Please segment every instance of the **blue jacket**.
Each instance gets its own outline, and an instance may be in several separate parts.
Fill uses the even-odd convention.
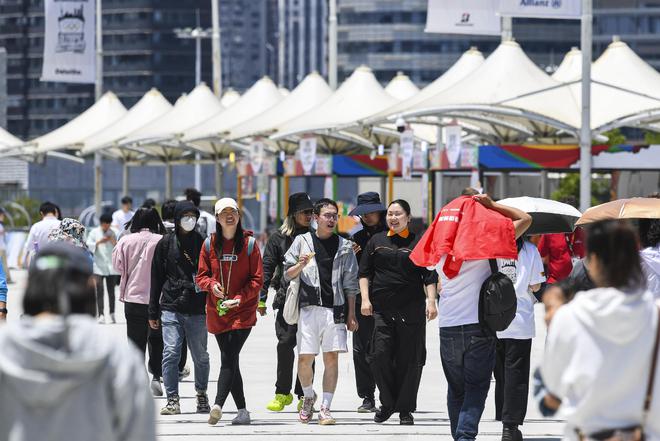
[[[7,292],[8,292],[5,272],[2,264],[0,261],[0,301],[2,302],[6,302],[7,300]]]

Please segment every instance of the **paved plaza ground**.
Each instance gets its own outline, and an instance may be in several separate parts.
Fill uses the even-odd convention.
[[[427,359],[422,378],[414,426],[400,426],[396,415],[387,423],[378,425],[373,422],[373,414],[358,414],[356,410],[360,402],[355,392],[355,380],[351,353],[340,355],[339,382],[332,406],[337,426],[319,426],[315,420],[307,426],[298,423],[295,402],[279,414],[265,410],[266,403],[273,397],[276,365],[276,339],[274,333],[274,318],[270,308],[268,315],[259,319],[241,354],[241,366],[245,387],[247,407],[252,417],[252,426],[230,426],[236,410],[231,397],[227,401],[222,419],[216,427],[206,424],[207,415],[194,414],[195,398],[193,375],[182,382],[181,391],[182,414],[175,416],[156,416],[159,440],[176,440],[199,441],[224,436],[237,440],[277,440],[336,439],[342,436],[358,437],[361,441],[418,439],[451,440],[446,404],[446,382],[440,363],[437,320],[427,325]],[[561,437],[563,425],[560,421],[542,418],[530,399],[526,422],[522,428],[525,439],[537,441],[555,440]],[[494,420],[494,385],[493,381],[480,427],[479,439],[500,440],[502,424]],[[17,283],[9,285],[8,307],[11,320],[18,319],[26,276],[25,271],[12,271]],[[545,326],[542,320],[543,306],[537,304],[537,336],[533,344],[532,367],[538,366],[542,359]],[[220,355],[215,339],[210,337],[208,343],[211,365],[209,395],[213,401],[220,364]],[[106,324],[119,335],[126,335],[122,303],[117,302],[117,325]],[[157,411],[165,404],[165,398],[156,398]],[[315,382],[316,391],[321,392],[321,375]],[[192,359],[187,361],[192,370]],[[317,370],[322,366],[319,359]]]

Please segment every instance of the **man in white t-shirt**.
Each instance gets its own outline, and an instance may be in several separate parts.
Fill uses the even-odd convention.
[[[497,333],[495,375],[496,383],[495,390],[496,420],[503,422],[503,439],[522,440],[522,434],[518,428],[524,421],[526,413],[529,389],[530,365],[532,339],[535,335],[534,306],[536,299],[533,293],[538,291],[546,279],[542,260],[538,248],[528,241],[522,238],[518,240],[518,260],[498,259],[498,270],[511,279],[515,288],[517,299],[516,316],[507,329]]]
[[[184,192],[186,199],[194,204],[196,208],[201,212],[195,229],[204,237],[208,237],[216,231],[216,220],[215,216],[205,211],[200,208],[202,193],[194,188],[187,188]]]
[[[115,211],[112,215],[112,222],[111,227],[118,231],[120,235],[126,229],[125,225],[132,219],[135,212],[132,209],[132,204],[133,202],[131,196],[124,196],[121,200],[121,208]]]
[[[23,267],[26,268],[29,266],[30,260],[48,241],[48,235],[52,229],[59,226],[60,222],[58,218],[58,209],[56,205],[50,202],[44,202],[40,207],[40,213],[42,220],[32,225],[22,251]]]
[[[457,441],[465,441],[477,439],[478,427],[485,403],[495,362],[495,337],[484,331],[479,323],[478,312],[479,298],[481,286],[491,272],[488,260],[464,261],[459,272],[454,278],[447,278],[442,269],[447,256],[443,256],[436,268],[440,277],[438,307],[441,361],[448,384],[447,404],[452,437]],[[520,210],[495,203],[489,196],[466,192],[462,194],[472,195],[487,208],[498,212],[512,220],[514,225],[516,238],[520,237],[531,224],[531,217]]]

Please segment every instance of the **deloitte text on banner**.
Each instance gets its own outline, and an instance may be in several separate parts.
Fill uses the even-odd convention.
[[[581,0],[500,0],[500,14],[505,16],[558,19],[581,19]]]
[[[499,0],[429,0],[428,5],[426,32],[453,34],[476,35],[501,35],[501,20],[497,14]]]
[[[80,83],[95,83],[95,0],[45,0],[45,27],[43,64],[41,81],[46,81]]]

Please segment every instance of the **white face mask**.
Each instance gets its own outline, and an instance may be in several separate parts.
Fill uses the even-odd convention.
[[[181,228],[185,231],[188,232],[192,231],[195,227],[197,222],[196,218],[192,216],[186,216],[181,219],[180,224]]]

